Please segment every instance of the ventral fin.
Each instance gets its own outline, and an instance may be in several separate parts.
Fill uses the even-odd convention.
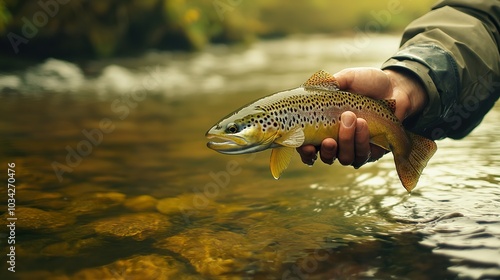
[[[284,134],[280,137],[274,140],[274,143],[287,147],[290,147],[295,148],[300,147],[304,143],[305,137],[303,130],[300,128],[296,128]]]
[[[302,85],[303,88],[310,89],[334,90],[339,90],[340,85],[339,84],[333,75],[323,70],[320,70],[314,74],[303,84]]]
[[[395,113],[396,109],[396,100],[394,99],[380,99],[382,100],[377,100],[380,102],[386,106],[386,107],[390,109],[392,113]]]
[[[295,151],[295,149],[291,147],[277,147],[279,148],[274,148],[271,153],[270,164],[271,173],[275,179],[279,179],[279,178],[282,173],[288,166]]]

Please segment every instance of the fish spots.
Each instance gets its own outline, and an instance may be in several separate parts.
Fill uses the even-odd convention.
[[[298,126],[304,128],[308,125],[319,127],[323,124],[327,125],[331,125],[332,121],[328,122],[325,114],[328,108],[334,106],[333,102],[328,93],[325,96],[325,92],[317,91],[319,92],[308,94],[303,94],[288,96],[281,100],[276,101],[276,103],[266,106],[262,106],[275,118],[276,124],[272,127],[278,127],[284,130],[290,130]]]
[[[305,89],[304,92],[293,93],[285,92],[281,97],[273,99],[267,99],[256,106],[265,113],[259,112],[252,116],[248,125],[256,126],[260,128],[264,131],[276,130],[289,131],[296,127],[300,127],[305,129],[309,127],[319,129],[330,129],[330,127],[335,126],[340,122],[340,114],[345,111],[350,110],[356,113],[360,111],[372,113],[396,122],[398,121],[386,105],[375,100],[363,96],[341,91],[334,91],[311,89]]]

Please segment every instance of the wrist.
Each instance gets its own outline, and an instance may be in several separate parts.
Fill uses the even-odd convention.
[[[401,120],[414,116],[421,112],[427,103],[427,99],[428,99],[426,91],[419,78],[411,72],[402,68],[390,69],[383,70],[388,77],[392,86],[394,98],[396,99],[397,117]],[[398,113],[398,102],[401,106],[399,107],[400,111]]]

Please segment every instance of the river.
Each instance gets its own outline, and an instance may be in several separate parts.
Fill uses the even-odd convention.
[[[2,279],[434,279],[500,279],[500,106],[494,107],[479,127],[463,140],[438,140],[438,151],[425,168],[417,188],[410,194],[401,186],[390,154],[357,170],[337,164],[330,166],[317,162],[312,168],[302,164],[297,153],[280,180],[273,180],[269,170],[269,151],[248,155],[230,156],[219,154],[207,148],[204,132],[222,117],[250,101],[273,92],[298,86],[320,68],[333,73],[346,67],[367,66],[377,67],[396,50],[399,42],[396,36],[359,34],[348,38],[302,36],[260,42],[248,47],[213,46],[200,53],[164,52],[152,51],[140,57],[88,61],[77,64],[53,59],[15,71],[3,72],[0,78],[0,124],[3,177],[1,218],[10,226],[2,230]]]

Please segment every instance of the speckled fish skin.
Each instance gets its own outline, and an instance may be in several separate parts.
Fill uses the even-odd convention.
[[[359,117],[366,120],[369,128],[371,143],[393,152],[398,174],[404,187],[409,191],[414,188],[423,169],[436,150],[436,146],[433,141],[407,132],[394,114],[395,100],[377,100],[361,95],[339,90],[338,84],[333,76],[323,71],[319,71],[315,74],[299,88],[280,92],[260,99],[239,109],[219,122],[208,131],[206,135],[209,139],[215,138],[221,140],[208,142],[208,147],[222,153],[229,154],[237,154],[250,153],[272,148],[270,165],[272,174],[277,180],[288,165],[295,148],[306,144],[319,145],[323,139],[330,137],[338,140],[338,134],[341,114],[346,111],[352,111]]]

